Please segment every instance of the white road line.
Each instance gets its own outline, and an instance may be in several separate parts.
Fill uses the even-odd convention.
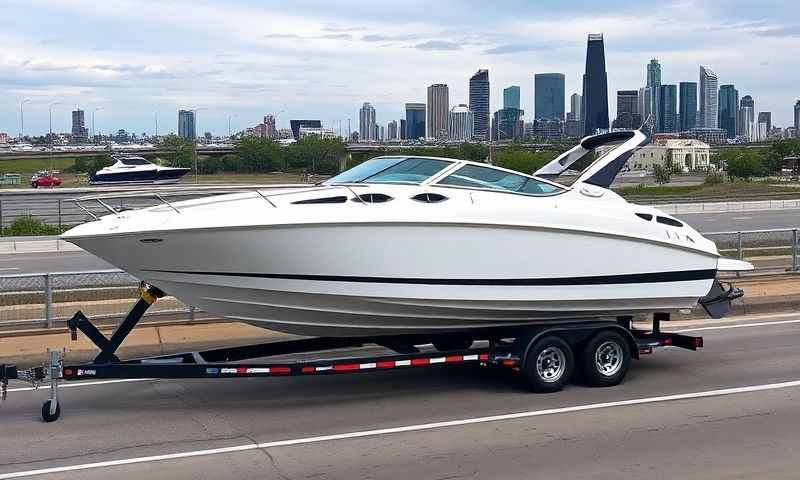
[[[767,326],[774,326],[800,323],[800,319],[791,320],[768,322],[763,322],[740,324],[722,325],[718,326],[702,327],[679,330],[675,333],[695,332],[700,331],[719,330],[741,328],[745,328]]]
[[[3,267],[5,268],[0,268],[0,271],[9,271],[18,270],[21,268],[15,267]]]
[[[324,442],[429,430],[550,415],[646,404],[714,397],[781,389],[800,387],[800,380],[785,382],[714,390],[625,400],[498,415],[405,426],[285,440],[212,449],[191,451],[177,453],[98,462],[0,474],[0,480],[48,474],[160,461],[278,447],[302,445]]]
[[[132,379],[121,379],[98,381],[93,381],[73,383],[61,382],[59,384],[59,389],[63,388],[76,387],[91,386],[109,384],[133,382],[156,380],[151,378],[134,378]],[[8,392],[32,391],[37,390],[37,388],[31,387],[22,387],[20,388],[9,388]],[[49,384],[45,384],[38,389],[45,390],[49,387]]]

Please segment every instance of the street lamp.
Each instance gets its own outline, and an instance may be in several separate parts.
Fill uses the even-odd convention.
[[[233,118],[237,118],[238,116],[237,114],[233,114],[228,116],[228,133],[229,141],[230,141],[232,136],[231,131],[231,119]]]
[[[20,136],[19,138],[20,144],[23,140],[24,136],[24,117],[23,108],[24,104],[33,101],[29,99],[25,99],[20,102]]]
[[[53,106],[63,104],[60,102],[53,102],[49,104],[49,134],[50,146],[49,150],[50,156],[50,170],[53,171],[53,143],[52,120],[52,112]]]
[[[93,143],[96,144],[96,140],[95,119],[95,112],[104,109],[104,107],[100,106],[97,107],[96,106],[92,112],[92,131]]]

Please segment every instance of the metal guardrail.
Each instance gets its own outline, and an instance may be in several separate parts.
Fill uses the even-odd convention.
[[[0,329],[42,327],[62,327],[75,311],[80,309],[93,318],[106,318],[111,321],[123,317],[137,296],[138,280],[120,270],[102,270],[96,271],[0,275]],[[722,256],[746,260],[754,264],[758,273],[800,272],[800,228],[706,233],[705,237],[715,242]],[[175,315],[193,321],[198,310],[172,297],[166,297],[155,304],[147,315]]]

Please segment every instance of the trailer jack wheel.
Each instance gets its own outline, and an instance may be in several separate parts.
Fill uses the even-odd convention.
[[[60,404],[56,401],[49,399],[43,403],[41,412],[42,418],[45,422],[51,422],[55,421],[59,418],[61,410],[60,409]],[[55,405],[55,408],[52,406]]]

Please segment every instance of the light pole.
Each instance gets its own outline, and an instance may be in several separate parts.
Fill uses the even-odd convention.
[[[50,170],[53,171],[53,143],[52,120],[52,112],[53,106],[57,105],[61,105],[61,102],[52,102],[49,106],[49,134],[50,146],[49,150],[50,156]]]
[[[23,140],[24,136],[24,117],[23,108],[24,104],[33,101],[29,99],[25,99],[20,102],[20,136],[19,138],[20,144]]]
[[[92,112],[92,130],[93,144],[97,144],[96,140],[95,119],[95,112],[96,112],[105,108],[101,106],[98,107],[95,107],[93,111]]]
[[[232,136],[231,131],[231,119],[233,118],[237,118],[238,116],[237,114],[233,114],[228,116],[228,138],[230,142]]]
[[[154,112],[155,124],[155,129],[154,138],[157,139],[158,135],[158,112]]]

